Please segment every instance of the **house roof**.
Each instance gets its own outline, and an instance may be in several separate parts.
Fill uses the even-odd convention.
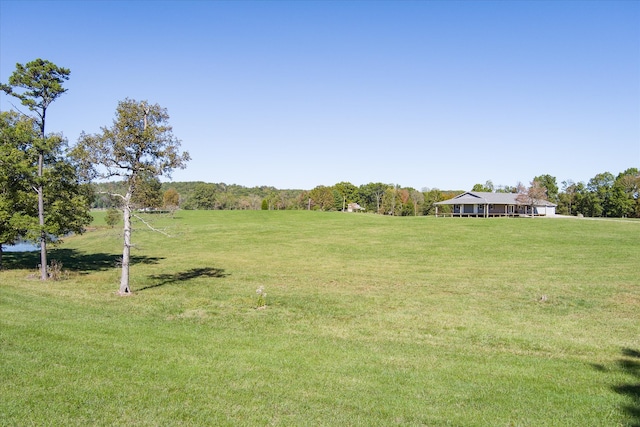
[[[481,192],[474,192],[470,191],[461,194],[451,199],[435,203],[433,205],[476,204],[493,204],[516,205],[528,205],[530,204],[517,200],[518,194],[514,193],[503,193]],[[557,205],[545,200],[536,200],[534,204],[536,206],[557,206]]]

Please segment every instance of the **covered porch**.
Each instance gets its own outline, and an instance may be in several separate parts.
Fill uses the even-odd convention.
[[[518,200],[518,195],[513,193],[466,192],[457,196],[452,199],[434,203],[436,217],[441,216],[464,217],[507,217],[530,216],[550,216],[555,214],[555,207],[556,205],[545,200],[536,201],[534,205],[525,204]],[[439,211],[439,207],[443,207],[447,206],[446,212]]]

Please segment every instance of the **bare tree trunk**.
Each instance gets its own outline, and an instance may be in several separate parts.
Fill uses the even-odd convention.
[[[45,223],[44,220],[44,206],[43,187],[42,182],[39,182],[37,187],[38,201],[38,207],[40,231],[40,249],[41,259],[40,270],[41,280],[48,280],[47,267],[46,232],[44,228]],[[43,175],[44,157],[42,151],[39,155],[38,164],[38,177],[41,181]]]
[[[119,292],[120,295],[129,295],[131,292],[129,285],[129,272],[130,260],[131,238],[131,214],[130,207],[131,191],[129,190],[126,195],[124,200],[123,215],[123,221],[124,225],[123,229],[124,233],[124,240],[122,262],[121,278]]]

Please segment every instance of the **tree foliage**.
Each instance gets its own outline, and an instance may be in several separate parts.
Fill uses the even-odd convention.
[[[197,210],[210,210],[215,209],[216,203],[216,188],[215,184],[204,183],[200,182],[201,183],[196,183],[195,187],[185,203],[184,208],[190,210],[192,209]]]
[[[39,159],[42,143],[37,125],[32,119],[13,111],[0,113],[0,244],[11,244],[20,239],[37,242],[44,236],[44,243],[59,242],[61,237],[70,233],[82,233],[91,220],[89,213],[90,202],[93,197],[90,186],[79,183],[77,169],[64,155],[65,140],[58,135],[49,135],[45,142],[47,149],[42,163],[46,166],[39,170]],[[33,189],[42,188],[43,224],[40,224],[38,200],[40,193]]]
[[[178,192],[175,188],[172,187],[168,189],[163,193],[163,206],[168,209],[177,209],[179,205],[180,201],[180,196]]]
[[[139,209],[156,209],[162,207],[163,203],[163,198],[161,190],[161,183],[156,176],[150,176],[146,174],[142,174],[138,176],[134,186],[136,190],[131,197],[132,205]]]
[[[316,209],[326,211],[334,209],[335,205],[335,201],[331,187],[320,185],[317,186],[309,192],[309,196],[311,200],[311,205],[313,209]]]
[[[121,213],[115,208],[112,207],[107,210],[105,217],[105,221],[108,226],[112,228],[114,228],[116,224],[120,221]]]
[[[30,148],[38,137],[38,131],[35,127],[33,121],[15,112],[10,111],[0,113],[0,264],[1,266],[2,245],[15,243],[19,238],[27,233],[28,225],[31,216],[37,216],[36,206],[31,199],[32,190],[29,185],[30,177],[29,166],[38,160],[31,155]]]

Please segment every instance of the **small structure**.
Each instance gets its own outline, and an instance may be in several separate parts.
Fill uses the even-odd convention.
[[[358,203],[349,203],[347,206],[347,212],[357,212],[365,210],[365,209],[361,207]]]
[[[451,199],[434,203],[437,217],[438,215],[438,206],[448,205],[452,205],[452,211],[444,216],[449,215],[459,217],[485,217],[508,216],[551,216],[555,215],[555,209],[557,205],[545,200],[539,200],[527,201],[523,200],[521,195],[514,193],[469,192],[468,192],[465,192]]]

